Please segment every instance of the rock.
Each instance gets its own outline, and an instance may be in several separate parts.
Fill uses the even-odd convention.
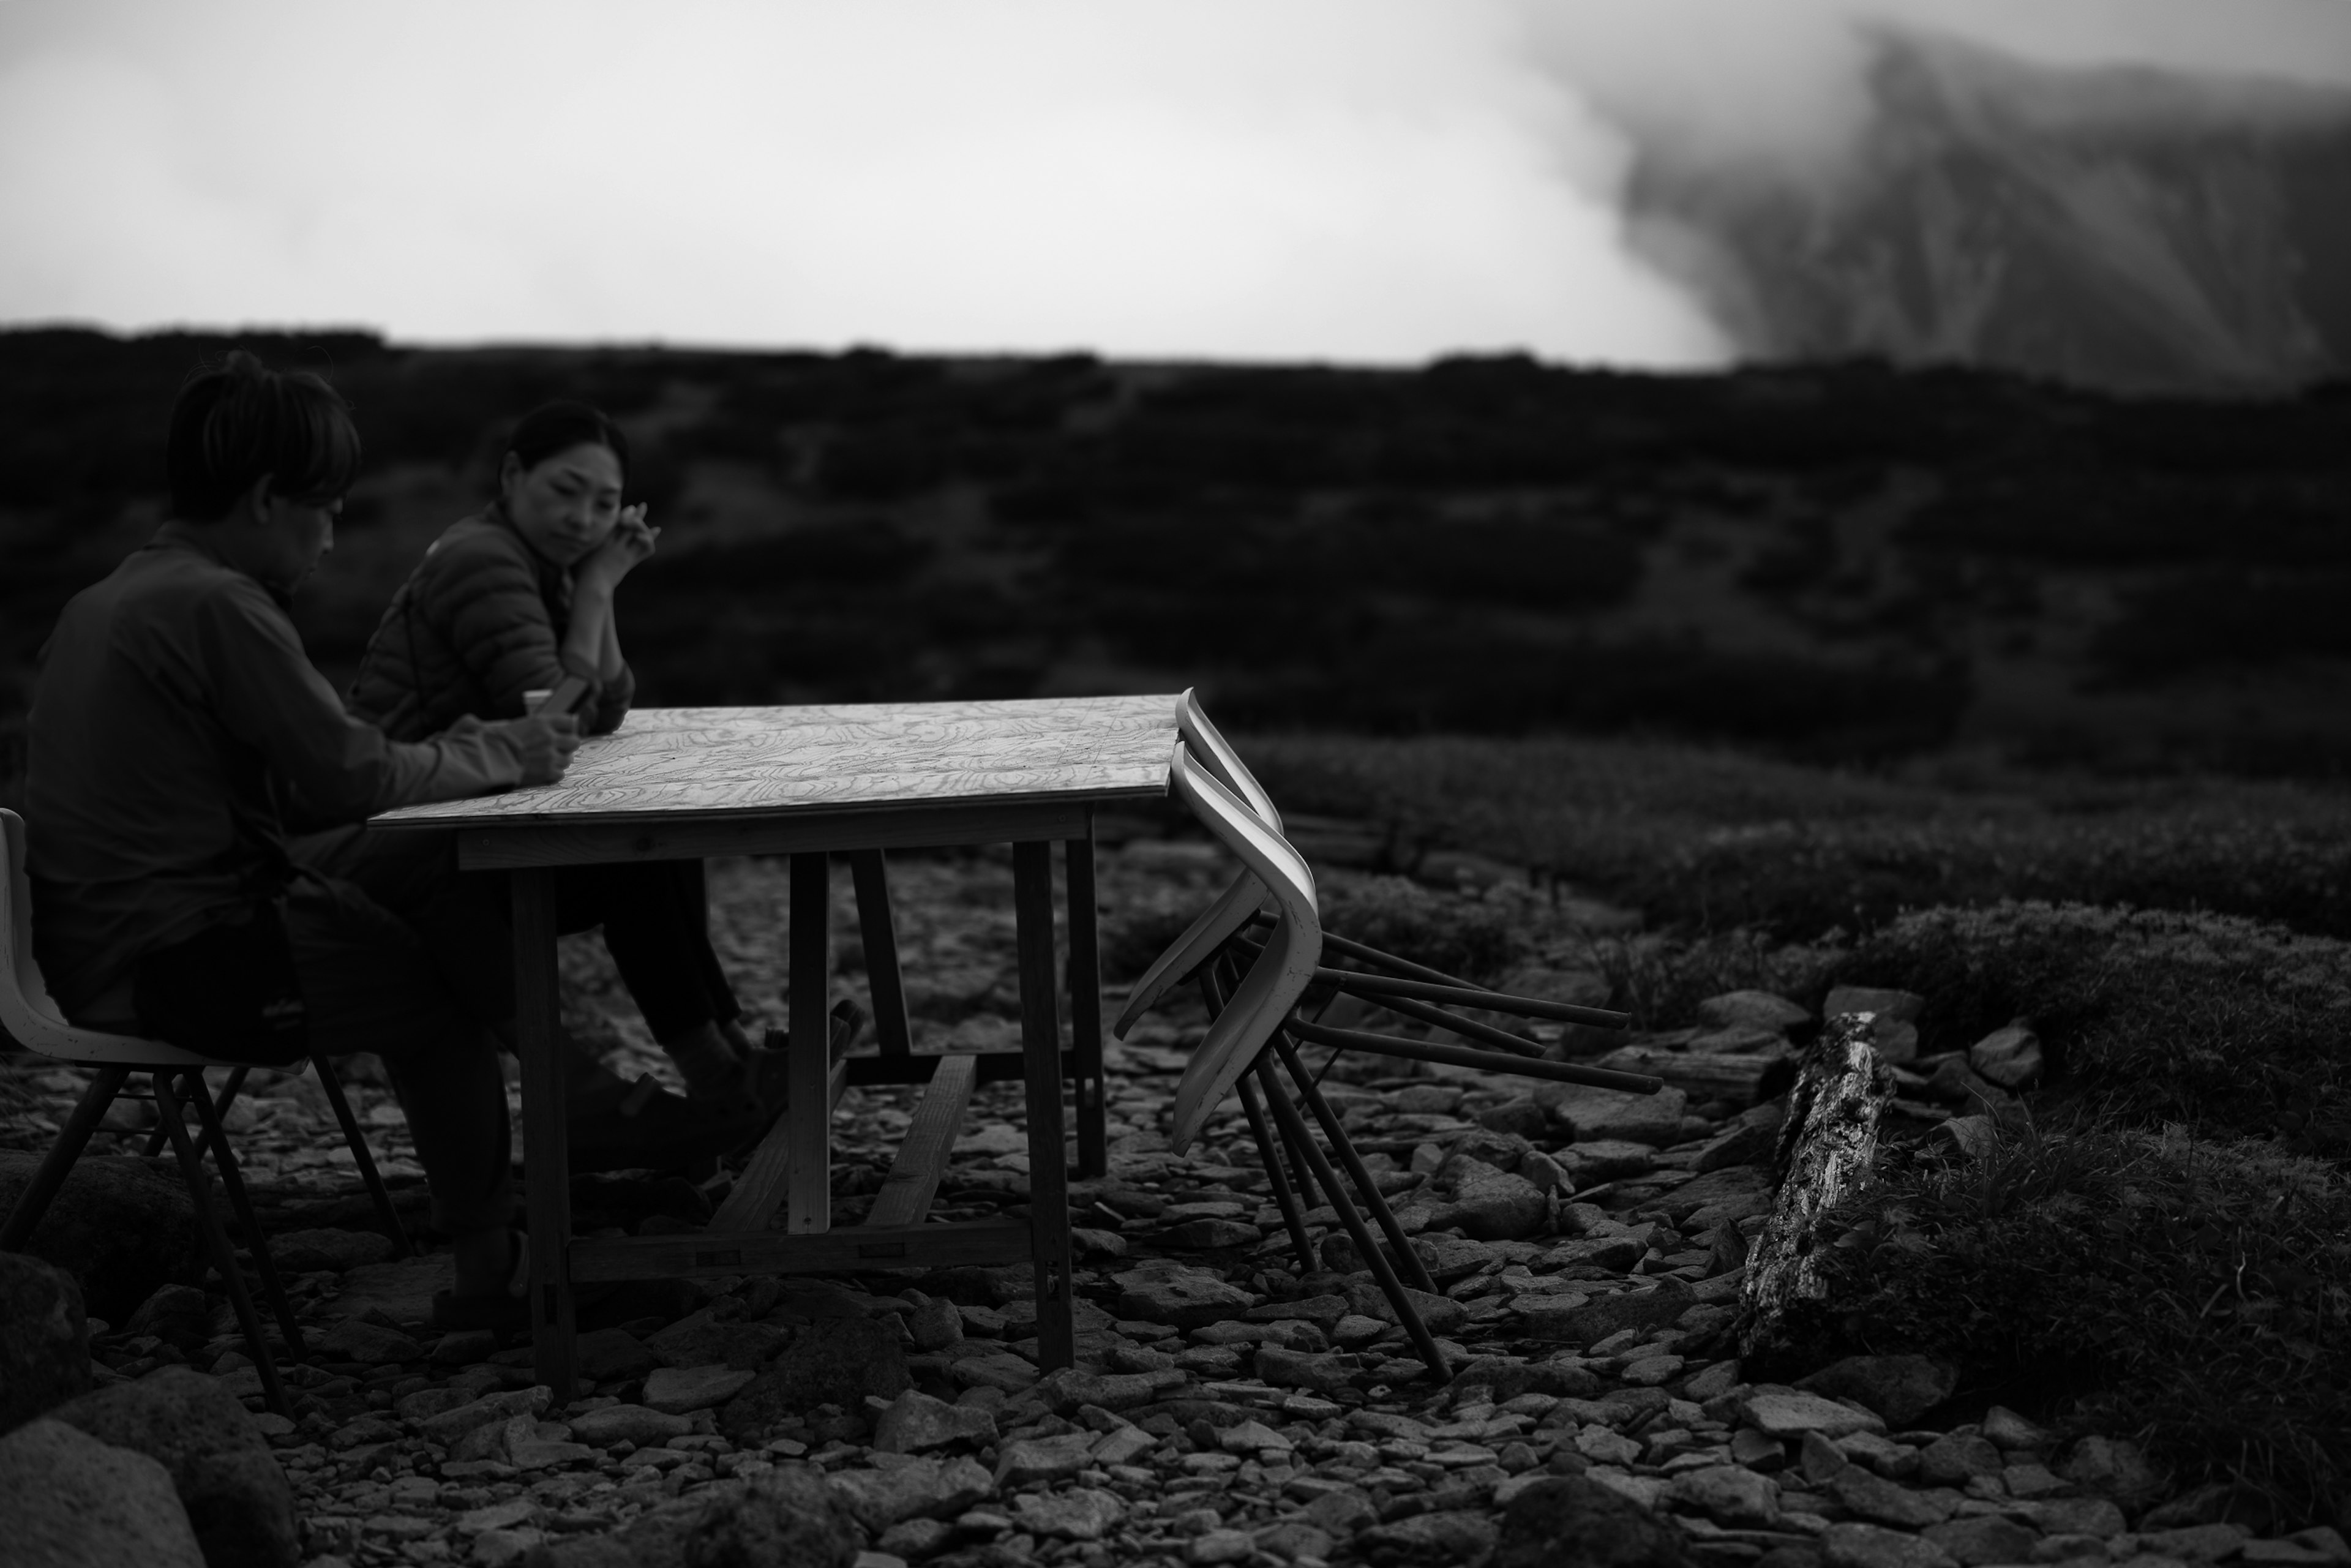
[[[977,1447],[995,1443],[998,1433],[993,1416],[982,1407],[955,1405],[911,1389],[901,1394],[877,1419],[873,1446],[879,1452],[916,1454],[965,1442]]]
[[[849,1510],[822,1479],[805,1470],[789,1469],[758,1476],[733,1496],[721,1496],[705,1507],[685,1535],[682,1568],[769,1568],[778,1563],[807,1568],[851,1568],[860,1556],[860,1541]]]
[[[390,1364],[422,1359],[423,1347],[409,1334],[356,1318],[345,1318],[318,1342],[318,1352],[327,1359],[376,1364]]]
[[[1746,1028],[1768,1030],[1780,1034],[1811,1020],[1812,1015],[1801,1006],[1773,993],[1757,989],[1740,989],[1704,998],[1697,1005],[1697,1015],[1702,1022],[1716,1029]]]
[[[1028,1361],[1008,1352],[963,1356],[951,1362],[948,1369],[951,1379],[965,1388],[992,1388],[1008,1394],[1023,1392],[1032,1387],[1040,1378],[1036,1368]]]
[[[331,1270],[340,1273],[355,1268],[389,1261],[396,1249],[389,1238],[380,1232],[314,1228],[270,1236],[268,1243],[273,1260],[281,1270],[293,1273]]]
[[[1176,1263],[1155,1261],[1113,1276],[1121,1291],[1118,1312],[1121,1317],[1168,1324],[1187,1331],[1219,1322],[1243,1318],[1259,1299],[1210,1271]]]
[[[1036,1394],[1054,1414],[1067,1415],[1089,1405],[1113,1411],[1128,1409],[1144,1404],[1183,1382],[1181,1375],[1175,1372],[1102,1375],[1074,1367],[1060,1369],[1042,1375],[1033,1386]]]
[[[1198,1249],[1253,1247],[1263,1239],[1263,1233],[1257,1226],[1238,1219],[1204,1218],[1185,1221],[1171,1228],[1165,1234],[1169,1244]]]
[[[1766,1163],[1774,1156],[1780,1134],[1779,1118],[1774,1116],[1767,1120],[1751,1121],[1744,1117],[1706,1144],[1700,1151],[1691,1168],[1701,1174],[1735,1166]]]
[[[1017,1439],[1000,1446],[996,1475],[997,1485],[1018,1487],[1039,1481],[1053,1482],[1073,1476],[1092,1464],[1095,1434],[1082,1431],[1051,1437]]]
[[[665,1366],[677,1368],[721,1365],[737,1370],[756,1370],[787,1346],[789,1337],[783,1330],[768,1323],[737,1321],[720,1322],[705,1308],[646,1337],[643,1348]]]
[[[1451,1178],[1452,1189],[1449,1199],[1437,1205],[1428,1219],[1430,1228],[1458,1228],[1472,1239],[1489,1241],[1521,1239],[1546,1228],[1550,1215],[1549,1203],[1526,1178],[1477,1160],[1458,1158],[1449,1162],[1444,1174]]]
[[[1686,1282],[1669,1277],[1653,1290],[1598,1294],[1580,1302],[1538,1312],[1522,1310],[1530,1335],[1568,1343],[1590,1344],[1627,1328],[1661,1328],[1673,1322],[1694,1305],[1693,1295]]]
[[[574,1439],[601,1448],[625,1440],[639,1447],[654,1446],[692,1432],[695,1423],[686,1416],[664,1413],[639,1406],[622,1404],[590,1411],[569,1420]]]
[[[1971,1113],[1954,1121],[1991,1120],[1997,1127],[1997,1118],[1992,1115],[2009,1097],[2008,1092],[1971,1070],[1964,1060],[1955,1056],[1944,1061],[1928,1079],[1928,1092],[1938,1101],[1961,1107]],[[1972,1153],[1990,1144],[1991,1135],[1989,1132],[1980,1139],[1971,1139],[1968,1133],[1955,1127],[1949,1135]]]
[[[549,1407],[553,1392],[544,1385],[525,1389],[507,1391],[484,1396],[468,1404],[427,1417],[416,1423],[418,1434],[426,1440],[444,1447],[454,1446],[465,1435],[493,1423],[503,1423],[520,1414],[537,1417]]]
[[[2036,1033],[2030,1027],[2019,1022],[1991,1032],[1969,1049],[1968,1064],[1981,1078],[2010,1091],[2021,1090],[2038,1081],[2044,1068],[2043,1051]]]
[[[1521,1095],[1488,1108],[1478,1114],[1477,1119],[1479,1124],[1490,1130],[1530,1139],[1539,1138],[1550,1130],[1551,1119],[1547,1109],[1531,1095]]]
[[[145,1455],[111,1447],[65,1423],[39,1417],[0,1438],[0,1540],[7,1543],[8,1561],[48,1568],[204,1568],[205,1559],[165,1466]]]
[[[1193,1538],[1186,1548],[1186,1562],[1194,1564],[1217,1564],[1247,1562],[1255,1552],[1256,1544],[1252,1536],[1246,1531],[1218,1528],[1207,1531]]]
[[[52,1416],[110,1446],[142,1454],[164,1466],[206,1561],[215,1564],[252,1564],[256,1568],[289,1568],[300,1560],[293,1490],[254,1418],[219,1380],[174,1365],[135,1382],[115,1384],[82,1396],[51,1412]]]
[[[968,1457],[946,1459],[914,1458],[897,1458],[886,1468],[842,1471],[831,1477],[830,1484],[860,1524],[876,1533],[901,1521],[920,1516],[947,1518],[994,1494],[995,1488],[986,1469]]]
[[[2001,1515],[1981,1515],[1953,1519],[1921,1530],[1921,1538],[1940,1548],[1964,1568],[1977,1568],[1980,1564],[2022,1563],[2030,1561],[2032,1552],[2041,1539],[2037,1531]]]
[[[1981,1435],[2003,1450],[2043,1450],[2050,1445],[2050,1434],[2037,1424],[2006,1407],[1995,1405],[1990,1407],[1980,1424]]]
[[[1377,1513],[1362,1491],[1351,1486],[1340,1486],[1308,1501],[1297,1515],[1313,1526],[1343,1539],[1348,1537],[1374,1521]]]
[[[937,1351],[964,1339],[962,1314],[955,1303],[942,1299],[927,1299],[905,1321],[914,1343],[919,1351]]]
[[[2057,1473],[2084,1490],[2113,1500],[2127,1511],[2136,1511],[2156,1500],[2162,1493],[2163,1482],[2137,1444],[2092,1435],[2076,1441]]]
[[[823,1403],[831,1403],[851,1410],[860,1410],[867,1395],[892,1400],[912,1384],[895,1330],[862,1316],[857,1318],[820,1318],[808,1325],[784,1352],[725,1406],[718,1420],[722,1430],[738,1440]]]
[[[152,1334],[193,1357],[213,1336],[213,1305],[204,1291],[192,1285],[171,1284],[161,1287],[134,1312],[120,1331],[127,1338]]]
[[[1862,1519],[1914,1531],[1949,1519],[1956,1503],[1945,1493],[1916,1490],[1850,1463],[1827,1479],[1826,1490],[1843,1508]]]
[[[1642,1505],[1602,1484],[1580,1476],[1544,1479],[1517,1493],[1504,1509],[1489,1568],[1686,1568],[1690,1561],[1679,1533]]]
[[[1481,1385],[1490,1387],[1493,1402],[1499,1406],[1530,1392],[1555,1398],[1585,1398],[1596,1396],[1602,1385],[1598,1374],[1580,1364],[1489,1357],[1477,1360],[1456,1374],[1456,1387]]]
[[[1680,1124],[1688,1109],[1686,1092],[1672,1087],[1650,1096],[1583,1085],[1538,1084],[1533,1097],[1549,1107],[1552,1119],[1568,1127],[1576,1142],[1616,1139],[1660,1147],[1680,1142]]]
[[[1627,1044],[1606,1052],[1591,1064],[1607,1069],[1658,1076],[1669,1085],[1702,1102],[1724,1099],[1745,1103],[1756,1102],[1765,1080],[1777,1064],[1792,1060],[1788,1049],[1723,1054],[1699,1052],[1653,1044]]]
[[[1685,1471],[1672,1478],[1665,1492],[1667,1504],[1698,1513],[1726,1526],[1768,1528],[1777,1523],[1781,1512],[1777,1484],[1768,1477],[1741,1466],[1730,1465]]]
[[[1450,1510],[1420,1514],[1364,1531],[1353,1543],[1358,1552],[1375,1561],[1386,1560],[1417,1568],[1424,1564],[1474,1563],[1484,1558],[1497,1539],[1497,1524],[1484,1512]]]
[[[1098,1541],[1124,1517],[1125,1506],[1114,1494],[1096,1489],[1080,1487],[1062,1492],[1048,1494],[1023,1493],[1015,1498],[1015,1526],[1037,1536],[1079,1541]]]
[[[2337,1568],[2351,1562],[2351,1546],[2347,1546],[2340,1533],[2327,1526],[2317,1526],[2284,1539],[2247,1541],[2243,1543],[2240,1559],[2245,1568]]]
[[[748,1370],[737,1370],[722,1364],[688,1368],[660,1367],[649,1375],[644,1385],[643,1404],[651,1409],[673,1415],[683,1415],[725,1404],[751,1382],[756,1375]]]
[[[1823,1561],[1830,1568],[1957,1568],[1954,1559],[1940,1547],[1920,1536],[1862,1522],[1841,1522],[1832,1524],[1820,1539]]]
[[[1353,1387],[1354,1368],[1340,1354],[1301,1353],[1265,1344],[1257,1350],[1252,1362],[1256,1377],[1272,1386],[1306,1388],[1325,1395]]]
[[[1876,1416],[1815,1395],[1773,1385],[1757,1385],[1740,1403],[1740,1413],[1746,1421],[1772,1437],[1787,1440],[1814,1431],[1832,1440],[1854,1432],[1885,1433],[1885,1422]]]
[[[1949,1434],[1938,1438],[1920,1452],[1919,1478],[1928,1485],[1963,1487],[1971,1478],[2000,1476],[2006,1461],[1998,1448],[1981,1436]]]
[[[87,1316],[79,1286],[67,1270],[37,1257],[0,1251],[0,1433],[14,1429],[49,1408],[85,1392],[90,1385],[90,1364]]]
[[[2126,1520],[2116,1503],[2103,1498],[2061,1498],[2031,1501],[2011,1500],[2008,1510],[2027,1518],[2045,1534],[2084,1534],[2107,1538],[2122,1533],[2126,1528]]]
[[[428,1363],[436,1367],[467,1366],[486,1361],[500,1349],[498,1336],[492,1331],[459,1331],[444,1334],[427,1354]]]
[[[1332,1537],[1326,1531],[1302,1519],[1281,1520],[1260,1529],[1253,1536],[1253,1544],[1258,1551],[1267,1552],[1285,1561],[1295,1561],[1301,1558],[1327,1561],[1333,1548]]]
[[[1628,1176],[1646,1175],[1655,1167],[1656,1150],[1648,1145],[1618,1139],[1579,1140],[1556,1155],[1578,1189]]]
[[[1289,1437],[1254,1419],[1247,1419],[1227,1427],[1217,1433],[1218,1445],[1225,1452],[1246,1458],[1252,1458],[1270,1453],[1287,1455],[1296,1447]]]
[[[1835,1398],[1855,1400],[1876,1412],[1894,1428],[1915,1427],[1921,1417],[1949,1398],[1957,1385],[1957,1368],[1949,1363],[1923,1355],[1851,1355],[1796,1382],[1797,1388]]]
[[[151,1163],[136,1156],[84,1155],[75,1165],[23,1250],[64,1269],[77,1279],[89,1313],[112,1322],[125,1322],[139,1305],[166,1283],[198,1284],[204,1263],[192,1201],[170,1157]],[[0,1214],[8,1213],[41,1161],[40,1154],[0,1149]]]
[[[659,1358],[644,1344],[622,1330],[615,1328],[580,1333],[576,1340],[577,1365],[580,1376],[600,1384],[633,1381],[643,1378],[661,1364]]]
[[[1311,1322],[1327,1334],[1351,1309],[1345,1295],[1324,1293],[1277,1301],[1269,1301],[1249,1310],[1246,1322],[1278,1322],[1302,1321]],[[1420,1244],[1437,1240],[1450,1241],[1462,1248],[1476,1248],[1482,1255],[1489,1250],[1480,1244],[1450,1238],[1416,1238],[1414,1245],[1426,1264],[1438,1251],[1434,1246],[1424,1251]]]

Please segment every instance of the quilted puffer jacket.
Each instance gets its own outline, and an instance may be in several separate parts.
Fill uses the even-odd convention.
[[[396,740],[412,741],[439,733],[465,714],[489,721],[522,716],[526,691],[552,688],[565,674],[559,646],[568,624],[572,587],[570,571],[538,556],[495,505],[450,527],[431,548],[391,603],[370,642],[349,698],[350,709]],[[605,734],[621,724],[633,695],[633,675],[625,668],[611,682],[595,682],[580,710],[587,734]]]

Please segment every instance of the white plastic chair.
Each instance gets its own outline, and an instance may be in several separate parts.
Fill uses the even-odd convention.
[[[201,1163],[207,1145],[290,1349],[302,1354],[302,1335],[252,1210],[221,1122],[249,1066],[225,1061],[152,1039],[79,1026],[66,1019],[50,997],[33,952],[25,823],[16,812],[0,808],[0,853],[6,873],[0,877],[0,1030],[28,1052],[55,1061],[99,1070],[0,1229],[0,1250],[22,1249],[132,1071],[152,1072],[158,1115],[189,1186],[212,1265],[220,1273],[272,1408],[290,1416],[290,1409],[228,1238],[210,1203]],[[334,1075],[321,1054],[310,1057],[396,1248],[404,1252],[409,1247],[362,1134]],[[204,1130],[202,1140],[190,1139],[173,1082],[183,1077]],[[231,1069],[230,1082],[217,1103],[209,1095],[202,1072],[214,1066]]]

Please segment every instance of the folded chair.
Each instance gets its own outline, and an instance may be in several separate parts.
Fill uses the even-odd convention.
[[[199,1229],[212,1265],[221,1277],[271,1409],[292,1415],[256,1309],[223,1224],[211,1204],[202,1160],[208,1148],[288,1348],[298,1356],[306,1353],[300,1328],[253,1211],[225,1132],[223,1116],[251,1069],[153,1040],[72,1025],[55,1008],[33,956],[25,824],[16,812],[0,808],[0,853],[6,875],[0,877],[0,1031],[33,1054],[68,1064],[95,1067],[96,1074],[0,1229],[0,1250],[19,1250],[30,1238],[108,1110],[133,1072],[151,1073],[161,1140],[170,1142],[193,1197]],[[404,1253],[410,1246],[361,1131],[325,1056],[315,1051],[309,1056],[394,1248]],[[228,1083],[216,1102],[208,1092],[203,1072],[215,1066],[229,1069]],[[193,1139],[180,1109],[183,1099],[195,1109],[201,1137]]]

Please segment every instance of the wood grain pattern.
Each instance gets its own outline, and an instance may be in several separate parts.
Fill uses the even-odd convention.
[[[497,795],[402,808],[372,819],[377,825],[474,826],[606,817],[797,810],[1165,791],[1176,740],[1178,696],[1153,695],[956,703],[637,710],[613,734],[583,742],[563,780]]]
[[[954,1055],[941,1060],[925,1089],[866,1223],[868,1228],[920,1225],[927,1216],[977,1078],[976,1056]]]
[[[520,819],[493,825],[460,825],[456,834],[461,870],[487,870],[649,860],[1002,843],[1063,838],[1083,827],[1088,805],[1073,800],[898,806],[882,810],[769,813]],[[373,827],[446,829],[431,821],[402,823],[376,819]]]

